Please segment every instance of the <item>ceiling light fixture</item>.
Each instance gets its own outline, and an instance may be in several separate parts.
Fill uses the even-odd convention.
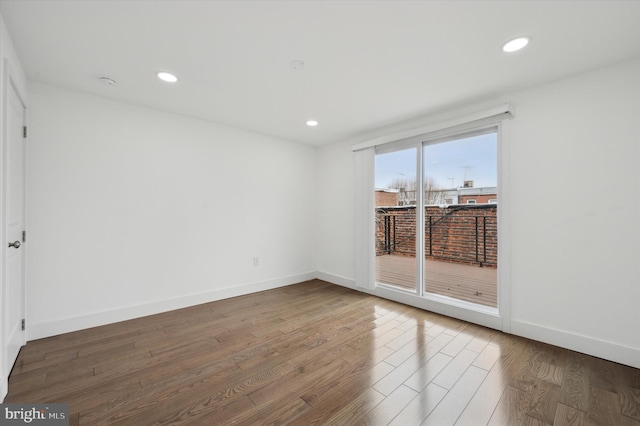
[[[174,75],[170,73],[166,72],[157,72],[157,77],[163,81],[170,83],[174,83],[178,81],[178,78]]]
[[[318,125],[319,124],[318,121],[314,120],[309,120],[306,122],[307,126],[314,127]]]
[[[507,53],[511,53],[520,50],[529,44],[531,38],[527,36],[521,36],[508,41],[502,46],[502,50]]]

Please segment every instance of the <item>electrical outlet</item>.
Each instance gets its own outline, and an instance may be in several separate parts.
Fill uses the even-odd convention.
[[[259,266],[260,264],[260,258],[258,257],[253,257],[253,266]]]

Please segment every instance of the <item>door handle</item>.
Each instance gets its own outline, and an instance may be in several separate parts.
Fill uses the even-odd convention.
[[[18,249],[21,245],[20,241],[16,241],[12,243],[9,243],[8,246],[10,248],[12,247]]]

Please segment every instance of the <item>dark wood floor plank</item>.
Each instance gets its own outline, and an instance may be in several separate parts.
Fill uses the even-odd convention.
[[[593,357],[587,357],[587,362],[589,374],[589,386],[600,389],[609,391],[613,393],[617,393],[617,389],[618,381],[620,378],[616,373],[616,366],[614,363],[601,359]]]
[[[618,395],[614,392],[601,388],[590,386],[588,417],[588,425],[601,426],[607,425],[626,426],[640,426],[640,421],[631,418],[621,414]]]
[[[492,369],[495,363],[498,359],[500,357],[501,351],[499,347],[493,344],[488,344],[482,351],[475,359],[472,365],[484,369],[488,371]]]
[[[414,334],[414,338],[403,346],[398,348],[389,356],[384,361],[390,364],[397,367],[417,352],[422,351],[426,348],[429,337],[420,332],[416,329],[417,333]]]
[[[537,418],[527,415],[525,415],[523,420],[521,424],[523,426],[552,426],[552,424],[551,423],[547,423]]]
[[[197,423],[206,426],[211,426],[212,424],[267,425],[281,425],[296,424],[299,418],[306,413],[310,412],[312,408],[301,398],[294,398],[290,399],[282,399],[273,404],[267,406],[263,406],[258,409],[247,410],[235,417],[220,416],[212,415],[202,416],[202,421]]]
[[[625,385],[617,385],[618,392],[620,412],[623,415],[640,421],[640,388],[635,388]]]
[[[471,334],[462,332],[456,335],[454,339],[449,342],[441,351],[444,354],[452,357],[456,357],[460,351],[464,349],[467,344],[475,337]]]
[[[531,397],[530,392],[521,388],[508,385],[504,391],[488,423],[489,426],[521,425],[527,410],[528,410]]]
[[[526,415],[537,419],[548,424],[552,424],[555,417],[556,409],[560,399],[560,386],[540,379],[538,379],[534,387],[533,393],[530,404],[529,409],[526,413]]]
[[[20,355],[16,361],[12,370],[11,374],[14,379],[31,374],[37,375],[42,374],[42,371],[46,371],[55,366],[72,361],[78,358],[78,350],[74,349],[70,351],[64,351],[55,355],[51,355],[51,353],[40,353],[44,350],[37,346],[27,351],[20,350]],[[43,357],[37,356],[33,357],[29,356],[32,352],[42,356]],[[63,344],[62,340],[58,340],[58,344]],[[24,351],[26,354],[24,358],[21,356]]]
[[[488,426],[518,425],[522,423],[525,413],[529,407],[529,401],[531,397],[528,392],[520,388],[509,385],[504,391],[489,421]]]
[[[589,387],[589,375],[588,368],[586,364],[586,356],[571,351],[567,356],[566,364],[561,385],[561,391],[560,402],[565,405],[586,413],[588,409]]]
[[[435,355],[438,351],[429,351],[429,344],[436,345],[440,347],[444,346],[452,337],[443,333],[431,342],[416,352],[396,368],[395,370],[373,385],[373,388],[385,395],[389,395],[393,391],[416,372],[422,365],[426,364],[431,357]]]
[[[357,424],[364,416],[385,399],[385,396],[381,394],[374,389],[369,388],[359,396],[351,401],[323,423],[325,426],[340,426]]]
[[[307,383],[312,383],[317,381],[331,372],[340,371],[344,371],[351,365],[340,358],[339,354],[335,356],[326,356],[318,357],[312,361],[304,364],[277,380],[248,393],[249,398],[253,401],[255,405],[261,405],[271,403],[282,398],[287,398],[301,394],[307,389]]]
[[[361,371],[368,371],[368,369],[361,364],[349,364],[340,369],[338,365],[315,381],[314,386],[306,388],[301,394],[302,399],[307,403],[314,407],[322,402],[324,396],[333,393],[337,389],[341,389],[341,387],[349,387],[349,380],[352,376],[357,384],[351,388],[357,390],[369,387],[363,383],[368,380],[368,377],[364,377],[357,375]],[[345,365],[340,363],[340,366]]]
[[[420,425],[428,416],[446,395],[447,390],[434,384],[430,384],[421,391],[407,405],[389,424],[391,426],[397,426]]]
[[[394,321],[384,323],[380,325],[372,321],[368,331],[359,335],[352,339],[346,344],[356,350],[363,348],[369,350],[373,348],[378,348],[393,340],[404,333],[402,330],[396,328],[396,326],[401,323]]]
[[[394,339],[388,342],[386,345],[387,346],[395,351],[400,349],[410,343],[415,342],[418,337],[423,338],[426,329],[419,326],[411,321],[406,321],[396,326],[396,328],[403,331],[403,333]],[[412,326],[407,328],[405,324],[409,324]]]
[[[70,425],[227,424],[255,425],[272,424],[313,425],[329,424],[382,425],[456,424],[461,425],[601,425],[640,426],[640,370],[496,331],[319,281],[312,281],[30,342],[22,349],[9,379],[9,392],[4,402],[65,402],[70,404]]]
[[[446,389],[452,389],[461,376],[466,372],[468,368],[473,362],[478,355],[477,353],[467,350],[463,350],[434,378],[433,382],[438,385]]]
[[[587,416],[586,412],[578,410],[574,408],[561,403],[558,403],[556,413],[553,424],[555,426],[587,426]]]
[[[375,364],[382,361],[390,355],[394,351],[386,346],[381,346],[377,348],[373,348],[361,347],[358,349],[352,349],[350,345],[345,345],[349,349],[343,355],[343,359],[351,363],[356,363],[365,358],[369,359],[370,358],[373,362]]]
[[[70,406],[71,411],[80,413],[96,411],[100,411],[114,404],[126,404],[131,397],[139,393],[142,389],[138,380],[134,377],[122,377],[117,379],[108,381],[96,386],[85,388],[72,394],[61,395],[55,399],[58,401],[71,401]]]
[[[539,342],[525,342],[526,347],[525,351],[528,355],[522,362],[516,363],[511,371],[510,380],[510,385],[519,388],[532,395],[538,380],[537,378],[541,354]]]
[[[465,347],[465,349],[467,349],[480,353],[489,343],[489,339],[487,339],[483,336],[475,336]]]
[[[422,425],[454,425],[458,418],[486,377],[487,372],[476,367],[470,366],[427,418],[423,421]]]
[[[453,359],[452,357],[441,353],[437,353],[423,365],[406,380],[405,379],[404,384],[418,392],[422,391]]]
[[[12,395],[17,396],[23,394],[28,394],[34,390],[43,386],[45,382],[48,371],[45,370],[38,372],[38,374],[32,374],[26,377],[24,376],[22,377],[10,376],[8,383],[9,387],[11,390]]]
[[[393,366],[383,361],[381,361],[370,369],[369,375],[369,379],[371,383],[375,383],[394,371],[396,367]]]
[[[438,324],[434,324],[434,325],[428,328],[425,334],[426,334],[431,337],[436,337],[445,331],[446,329],[447,328],[442,325]]]
[[[489,422],[507,385],[508,380],[502,368],[498,367],[490,371],[476,392],[474,396],[461,414],[456,423],[456,426],[469,425],[467,426],[485,425]],[[472,365],[476,366],[474,361]]]
[[[538,373],[538,378],[549,382],[556,385],[561,385],[564,371],[564,367],[548,363],[544,361],[540,365]]]
[[[358,422],[358,424],[364,424],[374,426],[378,425],[383,426],[388,425],[417,395],[419,393],[403,385],[398,388],[362,417]]]
[[[312,411],[306,413],[297,420],[301,425],[317,425],[324,424],[331,418],[343,409],[347,405],[356,400],[360,399],[356,408],[367,402],[362,398],[373,396],[378,403],[384,397],[378,392],[370,387],[369,381],[359,373],[367,370],[355,365],[354,369],[339,377],[335,377],[325,388],[313,393],[307,392],[301,396],[303,400],[313,407]]]

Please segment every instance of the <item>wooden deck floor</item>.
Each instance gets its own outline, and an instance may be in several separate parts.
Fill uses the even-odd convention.
[[[426,260],[425,272],[425,291],[487,306],[497,307],[497,269],[430,260]],[[408,289],[414,290],[416,279],[416,258],[412,257],[390,255],[376,256],[376,280],[382,283]]]

